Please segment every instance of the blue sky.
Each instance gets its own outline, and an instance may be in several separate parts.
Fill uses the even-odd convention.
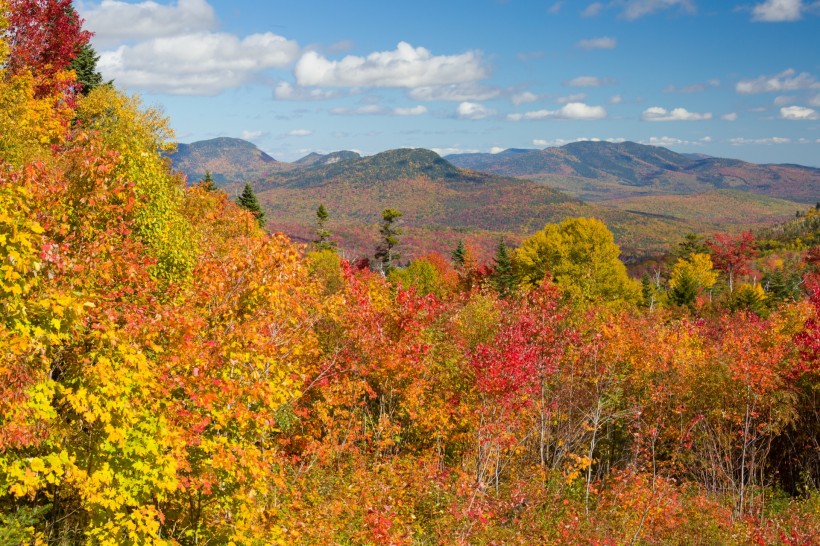
[[[228,135],[250,140],[279,160],[291,161],[310,153],[349,149],[368,154],[399,147],[426,147],[442,153],[499,151],[506,148],[543,148],[583,139],[626,140],[666,146],[678,151],[739,158],[759,162],[788,162],[820,166],[820,0],[548,0],[472,0],[392,2],[382,0],[310,1],[181,0],[137,1],[101,0],[75,3],[94,39],[103,74],[128,91],[141,94],[145,102],[165,109],[181,143]]]

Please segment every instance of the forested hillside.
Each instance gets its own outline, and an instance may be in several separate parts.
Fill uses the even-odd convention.
[[[820,252],[816,240],[817,208],[757,239],[749,232],[676,239],[667,258],[647,266],[642,280],[629,277],[612,234],[600,220],[580,217],[538,226],[514,248],[498,240],[492,260],[479,260],[471,245],[458,240],[447,256],[429,251],[404,268],[400,210],[382,210],[379,248],[370,264],[343,260],[326,210],[316,210],[316,233],[308,246],[266,231],[250,185],[238,204],[209,181],[188,184],[169,166],[173,137],[165,118],[76,63],[79,54],[95,56],[69,0],[0,0],[0,171],[0,544],[308,545],[557,544],[818,544],[820,540]],[[476,174],[472,183],[479,194],[486,178]],[[561,196],[545,187],[539,198]]]

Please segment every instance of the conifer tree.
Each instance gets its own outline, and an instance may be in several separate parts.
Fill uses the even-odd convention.
[[[84,43],[80,48],[76,56],[68,67],[76,73],[76,79],[77,83],[81,84],[80,93],[87,96],[93,89],[101,85],[104,85],[102,76],[97,70],[97,63],[99,60],[99,56],[90,44]],[[109,86],[113,81],[109,81],[104,83]]]
[[[209,170],[207,170],[203,178],[200,181],[198,185],[207,191],[212,192],[217,191],[218,189]]]
[[[395,249],[399,242],[398,237],[402,234],[402,230],[396,226],[396,221],[404,214],[394,209],[389,208],[382,211],[382,222],[380,228],[380,233],[383,238],[376,251],[375,257],[380,264],[382,273],[386,275],[394,266],[394,262],[400,258],[400,254]]]
[[[237,199],[237,204],[241,207],[251,212],[258,222],[260,227],[264,227],[265,223],[265,215],[250,184],[246,183],[242,193]]]
[[[467,251],[464,242],[460,239],[455,249],[451,252],[451,257],[454,263],[458,267],[464,267],[466,262],[466,255]]]
[[[494,259],[495,267],[491,278],[493,285],[502,297],[508,296],[514,291],[516,283],[514,278],[512,261],[507,247],[505,241],[501,239],[497,247]]]
[[[336,246],[336,242],[329,240],[332,234],[326,227],[326,223],[329,218],[329,213],[322,203],[320,204],[316,212],[317,222],[317,231],[316,229],[317,238],[314,242],[314,245],[317,250],[334,250]]]

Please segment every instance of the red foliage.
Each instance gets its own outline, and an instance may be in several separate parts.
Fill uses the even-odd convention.
[[[746,231],[735,237],[728,234],[715,234],[711,240],[707,241],[715,268],[726,273],[729,279],[730,290],[732,289],[735,276],[749,273],[748,267],[751,260],[757,256],[754,237],[751,231]]]
[[[11,50],[7,67],[13,72],[27,69],[46,82],[51,82],[56,74],[69,66],[83,45],[88,42],[92,34],[81,29],[81,20],[72,6],[71,0],[10,0],[9,31]],[[38,91],[43,93],[54,89],[45,83]]]

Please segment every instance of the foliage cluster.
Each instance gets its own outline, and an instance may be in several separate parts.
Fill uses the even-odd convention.
[[[748,238],[714,237],[705,254],[689,251],[667,279],[644,283],[658,303],[641,308],[638,284],[627,278],[611,235],[599,221],[581,218],[549,226],[515,250],[500,242],[494,265],[481,264],[468,243],[457,247],[455,264],[435,253],[383,275],[352,267],[329,247],[305,254],[285,237],[263,231],[255,215],[205,184],[186,186],[163,159],[171,135],[161,115],[106,85],[81,93],[72,71],[49,73],[23,61],[0,68],[0,97],[12,106],[0,123],[16,123],[27,130],[4,132],[0,158],[0,542],[11,544],[675,544],[810,544],[820,542],[820,407],[820,282],[816,250],[771,265],[756,261]],[[763,307],[756,308],[754,274],[765,266],[784,297],[763,296]],[[666,294],[688,276],[696,285],[694,304],[678,307]],[[384,237],[397,238],[394,209],[384,216]],[[787,280],[798,271],[802,284],[789,293]]]

